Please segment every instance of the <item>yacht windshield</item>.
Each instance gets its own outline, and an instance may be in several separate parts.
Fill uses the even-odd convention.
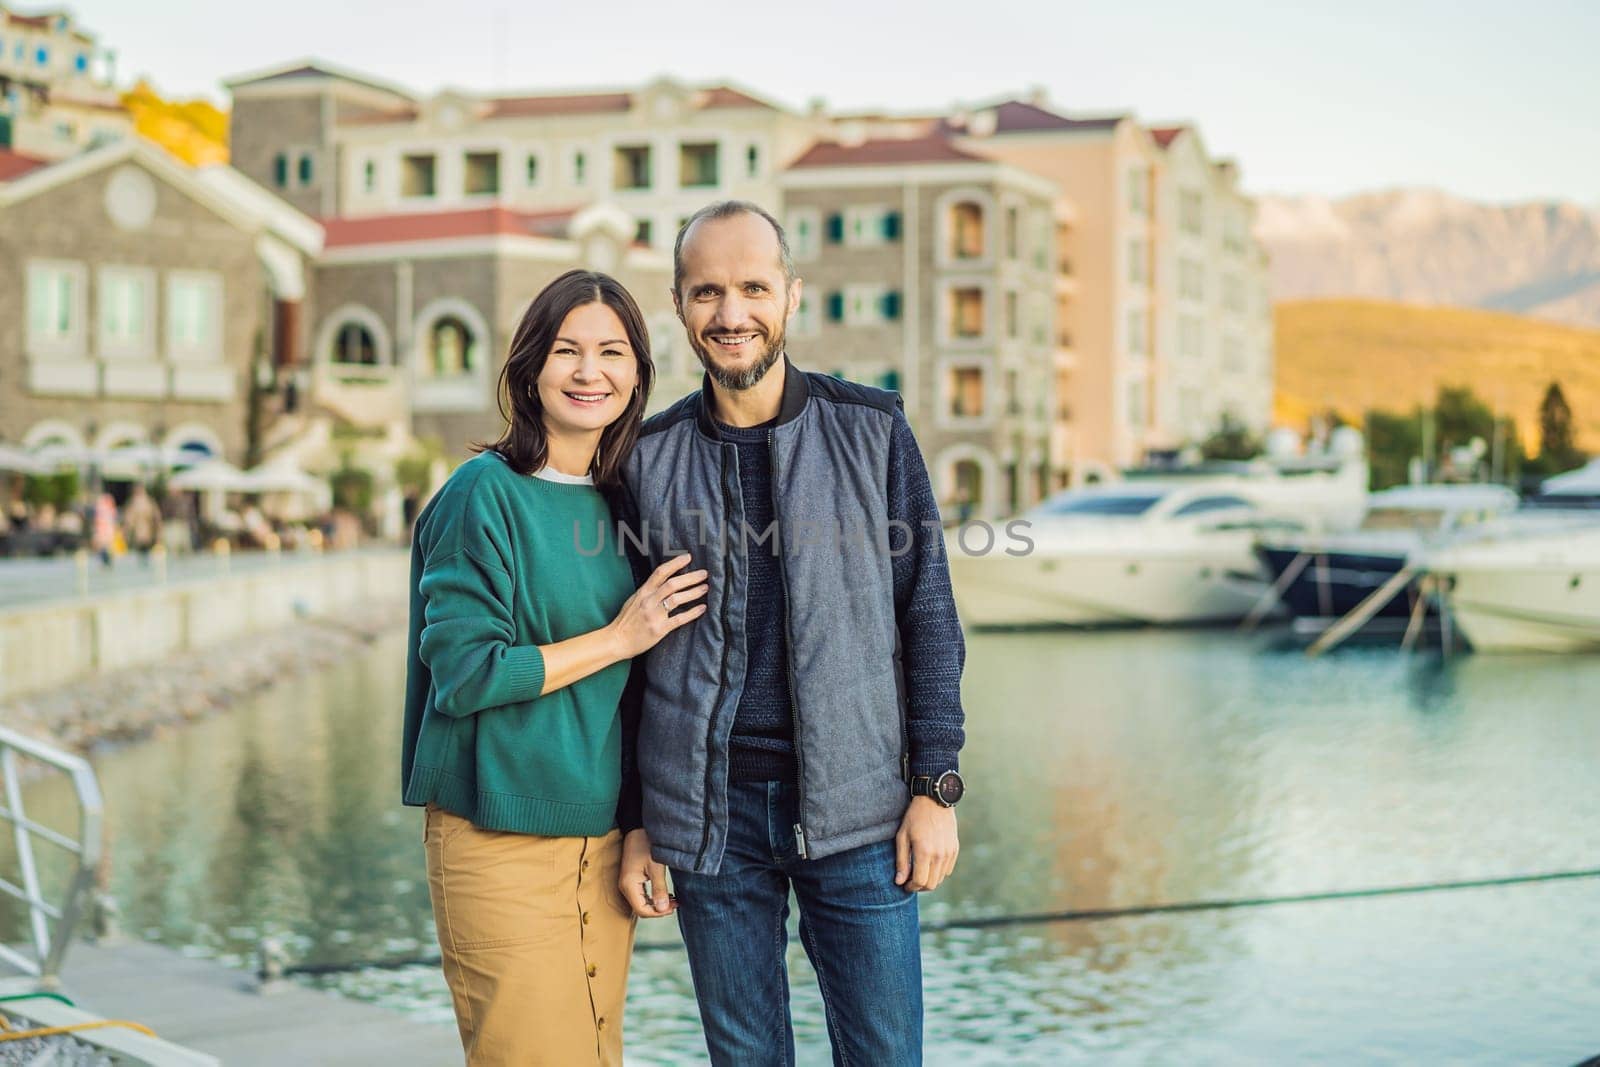
[[[1107,516],[1130,517],[1144,514],[1161,499],[1162,493],[1089,493],[1080,495],[1070,494],[1047,501],[1038,508],[1036,514],[1051,516]]]

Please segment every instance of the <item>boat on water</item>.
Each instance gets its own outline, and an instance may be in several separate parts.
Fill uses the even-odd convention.
[[[1475,652],[1539,651],[1600,651],[1600,524],[1574,520],[1565,524],[1544,523],[1539,532],[1516,531],[1450,546],[1430,554],[1428,570],[1443,583],[1445,602],[1454,622]]]
[[[1502,486],[1474,484],[1406,485],[1371,494],[1360,524],[1353,531],[1264,538],[1256,549],[1277,597],[1302,632],[1319,632],[1351,612],[1408,566],[1416,566],[1426,552],[1456,540],[1473,536],[1486,525],[1512,513],[1519,506],[1516,492]],[[1421,585],[1412,579],[1373,615],[1369,627],[1400,632],[1415,610]]]
[[[973,539],[956,532],[948,538],[948,556],[959,613],[967,625],[984,628],[1043,626],[1116,626],[1221,622],[1240,619],[1261,598],[1266,582],[1252,549],[1260,535],[1304,529],[1300,520],[1264,508],[1257,498],[1266,494],[1243,478],[1196,480],[1141,479],[1067,490],[1021,516],[1026,549],[1013,533],[1013,545],[973,554]]]
[[[1549,478],[1519,511],[1487,525],[1475,538],[1430,552],[1426,568],[1443,584],[1446,606],[1470,645],[1480,652],[1600,650],[1600,462],[1599,458],[1580,469]]]

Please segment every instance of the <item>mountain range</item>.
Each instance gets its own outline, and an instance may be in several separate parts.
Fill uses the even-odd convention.
[[[1271,287],[1275,302],[1315,298],[1364,298],[1413,304],[1460,306],[1507,312],[1575,326],[1600,327],[1600,213],[1570,202],[1482,203],[1427,189],[1401,189],[1358,194],[1342,198],[1260,196],[1256,232],[1270,255]]]

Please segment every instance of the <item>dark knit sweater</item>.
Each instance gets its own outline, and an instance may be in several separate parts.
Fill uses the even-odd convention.
[[[964,741],[959,685],[964,658],[964,641],[954,605],[939,529],[939,512],[924,461],[908,422],[897,412],[888,458],[889,518],[906,523],[915,533],[914,548],[892,560],[895,608],[899,621],[907,691],[907,729],[914,775],[935,775],[958,768],[958,753]],[[748,590],[746,618],[747,661],[745,687],[736,713],[730,752],[730,778],[737,781],[795,781],[792,704],[787,673],[786,604],[779,559],[773,554],[771,539],[758,544],[752,538],[740,545],[748,554]],[[738,446],[741,493],[747,528],[760,534],[774,520],[769,425],[741,429],[719,424],[721,435]],[[793,510],[784,511],[786,522],[795,519]],[[892,544],[900,548],[900,534],[894,534]],[[786,509],[804,505],[782,502]]]

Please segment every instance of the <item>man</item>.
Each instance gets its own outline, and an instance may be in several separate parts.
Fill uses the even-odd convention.
[[[646,659],[637,745],[643,827],[627,835],[620,887],[640,916],[669,912],[664,865],[672,869],[678,913],[713,1064],[793,1063],[785,951],[789,890],[799,901],[801,939],[819,976],[836,1061],[891,1066],[921,1060],[922,1008],[917,892],[935,889],[954,867],[958,846],[954,805],[964,789],[956,766],[964,738],[959,684],[965,649],[950,590],[936,500],[897,394],[796,370],[784,353],[785,330],[802,293],[780,225],[753,203],[724,201],[696,212],[680,231],[675,250],[674,305],[707,375],[701,390],[647,421],[624,471],[626,519],[659,559],[686,547],[711,574],[707,613],[667,637]]]

